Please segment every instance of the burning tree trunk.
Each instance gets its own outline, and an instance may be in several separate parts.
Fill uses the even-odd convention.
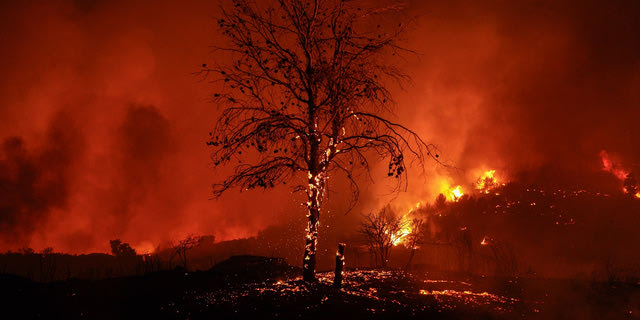
[[[306,231],[306,239],[303,263],[303,279],[308,282],[315,281],[316,253],[316,249],[318,236],[319,214],[320,207],[319,204],[319,198],[321,186],[318,176],[310,173],[308,195],[308,201],[307,205],[308,211],[307,217],[308,219]]]
[[[346,244],[342,243],[338,244],[338,249],[336,253],[336,263],[334,279],[334,284],[333,282],[334,287],[340,288],[342,283],[343,276],[342,273],[344,265],[344,251]]]

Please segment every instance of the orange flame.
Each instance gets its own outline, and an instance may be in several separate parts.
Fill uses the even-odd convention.
[[[410,223],[406,220],[406,215],[401,218],[401,223],[403,226],[403,228],[391,235],[391,242],[393,246],[397,246],[404,243],[407,239],[407,236],[412,233],[412,228]]]
[[[402,217],[400,221],[401,229],[394,234],[391,235],[391,242],[393,246],[397,246],[403,244],[405,244],[408,239],[407,235],[410,235],[413,231],[412,220],[411,222],[410,216],[413,212],[415,210],[420,208],[422,204],[420,201],[416,205],[409,209],[409,211]]]
[[[448,198],[453,201],[458,201],[464,194],[460,185],[458,185],[453,189],[449,190]]]
[[[476,184],[476,188],[481,191],[487,193],[488,193],[491,188],[495,187],[498,183],[498,182],[495,176],[495,170],[488,170],[483,173],[478,179]]]

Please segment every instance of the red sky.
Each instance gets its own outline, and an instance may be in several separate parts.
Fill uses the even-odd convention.
[[[271,192],[229,193],[221,201],[210,200],[210,185],[222,172],[212,172],[206,142],[217,108],[207,100],[213,85],[191,74],[202,64],[217,60],[209,46],[219,40],[215,29],[216,1],[76,1],[2,2],[0,13],[0,72],[0,138],[3,144],[0,153],[0,251],[28,246],[38,249],[48,246],[67,252],[107,251],[109,239],[120,238],[141,250],[192,234],[214,234],[220,240],[254,235],[267,225],[282,223],[305,213],[286,188]],[[551,177],[561,182],[599,183],[599,151],[606,150],[627,167],[637,170],[640,164],[640,36],[640,3],[632,1],[597,2],[593,1],[486,1],[412,1],[404,1],[404,17],[413,19],[405,44],[418,53],[400,63],[412,78],[412,84],[395,94],[398,104],[397,118],[441,148],[444,159],[467,171],[454,174],[435,169],[431,174],[450,175],[455,183],[464,183],[478,168],[495,168],[513,177],[525,176],[535,180]],[[365,190],[359,210],[369,210],[388,200],[384,180]],[[437,186],[415,177],[409,193],[401,195],[399,201],[414,202],[433,196]],[[355,230],[356,213],[344,219],[339,201],[332,201],[328,221]]]

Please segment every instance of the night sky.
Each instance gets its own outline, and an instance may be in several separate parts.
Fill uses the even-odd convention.
[[[210,99],[216,85],[194,74],[203,63],[223,63],[210,46],[222,40],[216,30],[217,1],[76,1],[6,1],[0,4],[0,175],[0,250],[51,247],[64,252],[107,252],[109,239],[122,238],[140,252],[147,252],[159,245],[192,234],[214,234],[219,241],[252,236],[267,226],[305,219],[302,198],[283,187],[270,191],[230,192],[219,200],[211,200],[211,184],[225,175],[225,171],[213,171],[206,140],[219,111]],[[374,168],[375,184],[363,180],[360,205],[345,217],[343,194],[330,197],[322,221],[336,232],[355,232],[360,214],[392,201],[399,208],[434,199],[442,183],[469,184],[484,170],[495,169],[500,180],[529,180],[533,183],[600,188],[608,192],[619,192],[619,181],[602,169],[600,153],[605,149],[615,162],[629,171],[640,170],[640,1],[396,1],[402,12],[394,17],[409,25],[403,44],[416,53],[389,62],[402,67],[413,80],[393,92],[397,102],[396,119],[419,132],[424,139],[439,146],[443,161],[460,169],[453,170],[428,162],[427,177],[411,170],[408,192],[392,196],[384,178],[386,167]]]

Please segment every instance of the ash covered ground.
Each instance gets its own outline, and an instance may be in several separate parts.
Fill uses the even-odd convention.
[[[14,276],[3,276],[1,289],[4,313],[16,319],[120,319],[125,318],[168,319],[317,319],[331,317],[358,319],[383,319],[398,318],[421,319],[634,319],[640,316],[640,285],[628,283],[471,276],[460,274],[438,274],[416,271],[362,269],[345,271],[343,287],[339,289],[332,286],[333,272],[319,272],[316,284],[305,284],[298,275],[301,271],[284,263],[279,259],[250,256],[235,256],[210,270],[190,273],[179,270],[151,273],[144,276],[126,277],[98,280],[69,280],[61,282],[37,283]]]

